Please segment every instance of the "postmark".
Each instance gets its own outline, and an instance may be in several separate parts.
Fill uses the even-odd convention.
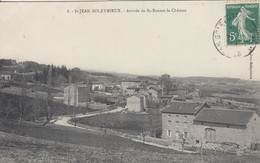
[[[237,4],[232,7],[225,7],[228,8],[233,8],[230,10],[226,11],[227,15],[220,19],[219,20],[216,24],[213,33],[213,41],[214,45],[221,55],[222,55],[229,58],[239,58],[248,56],[253,53],[255,49],[257,44],[259,44],[259,12],[248,19],[243,17],[247,17],[248,16],[242,14],[242,18],[241,16],[241,10],[244,10],[246,4]],[[258,4],[256,4],[257,8],[253,8],[255,9],[259,10]],[[245,21],[240,19],[245,19]],[[236,10],[234,8],[235,8],[236,6]],[[247,34],[247,36],[244,35]]]

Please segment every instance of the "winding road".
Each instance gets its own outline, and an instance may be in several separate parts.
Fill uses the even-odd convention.
[[[75,116],[74,118],[78,118],[89,117],[95,116],[99,114],[104,114],[113,113],[120,112],[124,110],[125,109],[121,107],[117,107],[116,109],[104,111],[98,112],[87,114],[80,114]],[[55,120],[52,122],[56,125],[59,125],[71,127],[76,127],[68,122],[68,121],[72,119],[72,117],[68,116],[60,116]],[[77,128],[81,128],[84,129],[84,128],[76,126]]]

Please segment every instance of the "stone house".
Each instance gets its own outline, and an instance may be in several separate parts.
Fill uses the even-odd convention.
[[[161,99],[162,94],[163,96],[163,89],[157,86],[151,86],[148,91],[151,93],[152,99],[154,101],[160,101]]]
[[[145,111],[145,98],[144,96],[139,94],[134,94],[136,95],[133,95],[127,98],[126,102],[127,106],[126,106],[128,109],[128,111],[133,112],[141,112]]]
[[[0,78],[1,76],[0,80],[4,81],[8,81],[12,80],[12,73],[7,71],[5,72],[1,72],[0,75],[1,75]]]
[[[135,86],[136,87],[140,86],[141,85],[141,81],[135,80],[125,80],[127,81],[122,81],[121,84],[121,89],[124,91],[128,90],[127,89],[127,88]]]
[[[148,104],[151,100],[151,96],[148,92],[144,91],[142,91],[138,93],[140,95],[144,97],[144,106],[145,112],[149,106],[148,105]]]
[[[76,106],[76,107],[80,106],[85,107],[89,101],[90,99],[90,89],[88,85],[84,84],[73,84],[64,88],[64,104],[66,104],[72,106]]]
[[[92,83],[91,86],[91,90],[94,91],[100,91],[104,89],[104,88],[103,84],[99,82],[94,82],[96,83]]]
[[[132,87],[128,87],[126,91],[127,93],[127,94],[131,95],[137,93],[141,92],[139,91],[143,91],[146,89],[144,87],[136,86],[130,86]]]
[[[167,106],[161,111],[162,113],[162,138],[165,139],[175,141],[180,141],[180,137],[182,133],[187,139],[191,134],[193,126],[193,122],[196,116],[200,111],[201,109],[209,107],[207,104],[203,103],[196,103],[176,102],[172,102],[171,105]]]
[[[161,96],[161,100],[164,104],[168,105],[167,104],[171,102],[172,98],[172,95],[163,95]]]

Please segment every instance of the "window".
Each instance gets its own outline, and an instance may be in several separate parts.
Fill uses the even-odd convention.
[[[187,118],[186,114],[184,117]]]
[[[231,126],[227,125],[227,129],[228,128]]]
[[[188,132],[184,132],[184,138],[188,138],[189,137],[189,133]]]
[[[203,121],[202,123],[201,121],[201,125],[204,125]]]
[[[180,132],[178,131],[176,131],[175,135],[177,140],[181,139],[180,138]]]
[[[179,117],[179,115],[176,115],[176,117]]]
[[[171,114],[168,114],[168,116],[171,116]]]
[[[184,122],[184,128],[188,128],[188,122]]]
[[[171,130],[167,130],[167,136],[170,137],[171,137]]]
[[[177,121],[175,122],[179,124],[179,121]]]
[[[201,141],[198,140],[196,140],[196,144],[197,144]]]
[[[168,128],[171,124],[171,120],[168,120],[168,124],[167,122],[168,126]]]

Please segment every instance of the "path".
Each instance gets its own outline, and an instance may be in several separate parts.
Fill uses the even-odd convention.
[[[113,113],[120,112],[124,110],[125,109],[121,107],[117,107],[116,109],[106,111],[98,112],[87,114],[80,114],[75,116],[75,118],[79,118],[88,117],[95,116],[102,113],[103,114]],[[70,122],[67,122],[73,118],[69,116],[60,116],[57,118],[58,119],[53,121],[55,125],[59,125],[71,127],[76,127],[73,125],[68,123]],[[79,127],[77,128],[81,128],[83,127]]]

